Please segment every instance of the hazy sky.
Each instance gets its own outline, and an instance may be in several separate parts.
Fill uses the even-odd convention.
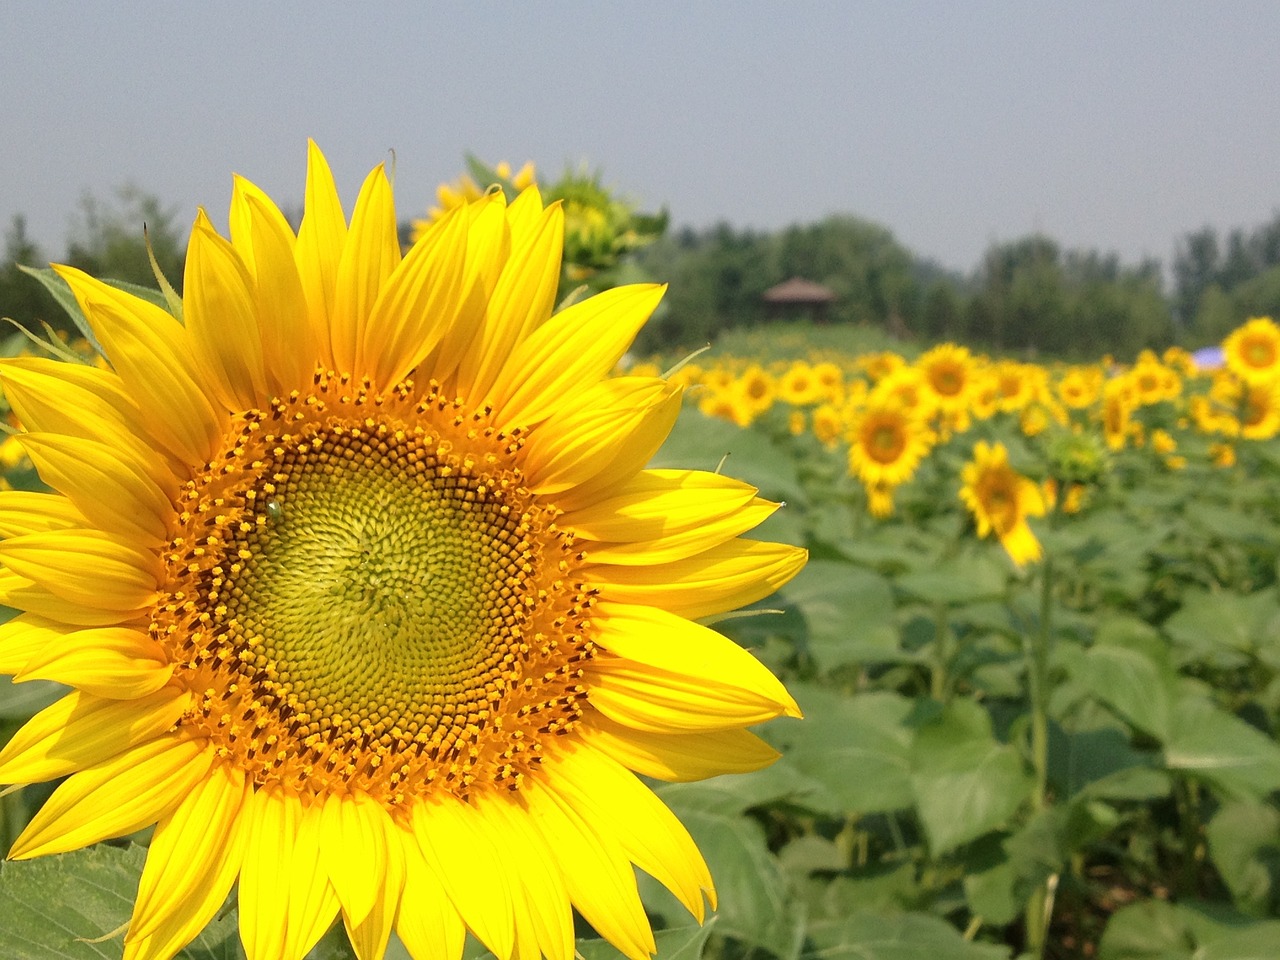
[[[606,182],[651,209],[666,204],[676,224],[777,227],[844,211],[882,222],[917,253],[968,272],[989,244],[1041,229],[1064,244],[1114,250],[1129,262],[1148,254],[1169,262],[1177,237],[1202,225],[1254,227],[1280,208],[1280,2],[1149,2],[852,2],[644,0],[621,3],[93,3],[13,0],[0,5],[0,226],[24,212],[34,237],[51,256],[63,250],[79,198],[133,181],[192,217],[199,203],[224,224],[232,170],[251,178],[284,204],[297,203],[303,186],[306,136],[315,137],[329,157],[348,206],[367,170],[396,150],[398,208],[404,216],[430,205],[437,182],[457,174],[468,149],[489,160],[535,161],[548,177],[581,160],[602,168]]]

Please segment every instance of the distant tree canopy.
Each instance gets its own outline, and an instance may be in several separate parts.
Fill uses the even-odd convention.
[[[725,223],[704,231],[680,230],[642,253],[641,262],[649,273],[672,284],[662,314],[646,329],[641,349],[693,348],[728,327],[760,323],[763,291],[789,277],[800,276],[830,287],[838,296],[829,315],[833,322],[878,325],[901,337],[959,340],[1001,352],[1094,356],[1108,351],[1127,355],[1168,344],[1174,335],[1169,308],[1162,294],[1159,264],[1151,260],[1134,267],[1122,266],[1116,256],[1089,251],[1062,251],[1054,241],[1039,234],[991,247],[973,275],[967,278],[912,255],[885,227],[852,216],[834,216],[813,225],[794,226],[776,233],[736,231]]]
[[[1273,214],[1271,220],[1248,232],[1237,227],[1228,233],[1224,242],[1220,242],[1217,231],[1207,226],[1186,235],[1177,247],[1173,264],[1173,307],[1180,324],[1197,340],[1216,341],[1249,316],[1261,315],[1280,316],[1280,211]]]

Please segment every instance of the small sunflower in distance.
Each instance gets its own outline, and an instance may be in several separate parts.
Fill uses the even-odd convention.
[[[531,188],[510,203],[497,191],[446,213],[402,256],[390,184],[380,166],[366,178],[348,224],[325,159],[311,144],[303,218],[296,234],[263,191],[236,178],[227,241],[201,212],[189,239],[181,323],[162,309],[70,268],[59,267],[104,349],[110,370],[29,358],[0,364],[28,453],[54,493],[0,492],[0,601],[24,612],[0,628],[0,672],[59,681],[75,690],[24,725],[0,755],[0,783],[31,783],[66,776],[9,852],[19,859],[70,850],[156,824],[124,946],[127,960],[171,957],[200,932],[238,882],[240,932],[249,960],[301,959],[339,915],[361,960],[382,957],[393,926],[415,959],[456,960],[468,929],[501,960],[572,960],[574,908],[627,956],[641,960],[655,951],[632,865],[665,883],[698,919],[713,891],[707,868],[684,828],[635,774],[676,781],[760,768],[777,756],[746,727],[798,709],[781,684],[745,650],[695,620],[766,596],[800,570],[803,550],[740,538],[775,509],[749,486],[709,472],[644,469],[677,417],[680,390],[655,377],[607,377],[663,293],[653,284],[616,288],[554,314],[563,214]]]
[[[1280,329],[1270,317],[1253,317],[1228,335],[1223,342],[1223,355],[1227,367],[1240,378],[1250,383],[1258,383],[1277,378],[1280,374]]]
[[[1007,452],[1003,444],[978,441],[974,448],[974,459],[963,468],[960,497],[975,518],[978,535],[984,538],[994,533],[1016,565],[1021,566],[1039,559],[1042,553],[1039,542],[1027,523],[1029,516],[1043,516],[1046,510],[1045,498],[1041,489],[1035,482],[1015,471],[1008,463]]]

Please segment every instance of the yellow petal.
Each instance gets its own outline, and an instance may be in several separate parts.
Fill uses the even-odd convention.
[[[620,845],[628,858],[674,893],[700,924],[705,916],[704,893],[714,910],[715,892],[709,870],[688,832],[662,802],[629,771],[604,754],[582,745],[569,743],[544,761],[548,781],[554,784],[554,791],[562,797],[588,822],[601,824]]]
[[[60,623],[29,614],[22,614],[0,624],[0,674],[14,675],[20,672],[30,659],[41,652],[45,647],[75,628],[66,624]]]
[[[567,512],[561,522],[578,536],[591,540],[621,543],[659,540],[695,530],[707,524],[716,523],[752,503],[757,492],[756,488],[732,478],[704,471],[655,469],[644,471],[631,478],[609,496]]]
[[[532,491],[542,496],[570,491],[565,508],[571,510],[575,501],[596,499],[580,488],[585,484],[612,489],[634,476],[664,441],[680,410],[680,389],[658,379],[628,377],[604,381],[585,390],[577,403],[554,414],[529,435],[523,451]]]
[[[371,308],[372,314],[365,330],[362,350],[363,366],[377,385],[387,387],[401,380],[436,347],[455,319],[466,246],[466,217],[455,211],[414,246],[387,279]]]
[[[330,793],[323,805],[321,857],[344,913],[355,926],[363,922],[372,910],[384,880],[388,855],[386,833],[383,821],[386,817],[385,811],[364,794],[348,794]]]
[[[487,401],[494,409],[497,421],[503,425],[535,426],[556,411],[573,404],[582,391],[605,377],[615,366],[662,297],[665,287],[659,285],[637,284],[611,289],[571,306],[552,317],[516,346],[496,381]]]
[[[267,224],[269,233],[283,237],[291,254],[295,240],[287,220],[266,192],[243,176],[233,174],[233,188],[228,221],[231,242],[251,275],[256,278],[262,272],[260,251],[255,243],[255,230],[260,233],[263,223]],[[255,228],[255,219],[260,221]]]
[[[359,375],[368,372],[360,354],[366,328],[384,282],[394,270],[401,258],[391,187],[381,164],[368,175],[357,198],[348,236],[339,261],[331,330],[333,357],[338,370]]]
[[[13,490],[0,491],[0,538],[9,538],[31,533],[40,533],[88,526],[87,519],[72,504],[67,498],[59,494]]]
[[[656,950],[651,928],[639,898],[633,869],[626,856],[614,841],[612,829],[596,830],[574,808],[541,781],[522,785],[521,793],[529,807],[532,823],[555,851],[573,904],[592,927],[631,960],[648,960]]]
[[[174,665],[167,663],[161,647],[144,632],[121,627],[107,627],[68,633],[48,644],[27,662],[15,680],[41,679],[59,682],[94,695],[112,699],[129,700],[152,693],[164,687],[174,672]]]
[[[157,558],[103,531],[86,530],[30,534],[0,543],[0,560],[12,571],[45,587],[52,593],[74,604],[114,611],[141,611],[154,602],[161,569]]]
[[[383,807],[372,800],[367,800],[366,809],[375,828],[382,836],[381,846],[385,857],[382,879],[373,891],[373,902],[365,919],[357,924],[344,909],[343,918],[349,940],[359,960],[382,960],[400,906],[405,880],[404,854],[398,835]]]
[[[294,254],[307,303],[309,320],[313,338],[322,362],[330,368],[334,365],[330,332],[336,292],[339,261],[346,244],[347,227],[339,196],[326,160],[314,141],[308,140],[308,165],[303,216],[299,229]]]
[[[136,610],[116,610],[85,606],[55,594],[43,585],[0,566],[0,604],[44,618],[75,626],[101,626],[117,624],[136,618],[140,612]]]
[[[115,448],[121,457],[146,473],[161,490],[171,494],[177,487],[176,461],[156,448],[144,417],[118,376],[112,371],[36,357],[20,357],[0,362],[0,377],[4,384],[6,397],[23,425],[32,432],[63,434],[101,442]]]
[[[32,783],[54,779],[112,759],[124,751],[168,732],[181,717],[190,703],[190,694],[168,687],[151,695],[128,700],[109,699],[76,691],[38,712],[17,731],[0,753],[0,783]]]
[[[202,463],[209,457],[222,433],[222,423],[202,385],[186,329],[161,308],[115,289],[72,267],[55,266],[55,270],[70,286],[113,367],[156,436],[185,463]]]
[[[800,548],[778,543],[734,539],[688,558],[664,564],[646,565],[592,565],[582,569],[582,576],[600,589],[606,598],[626,603],[658,607],[685,618],[695,619],[747,605],[771,594],[795,576],[806,562],[807,552]]]
[[[498,848],[506,853],[505,866],[511,872],[516,939],[515,960],[572,960],[574,953],[574,935],[572,909],[564,879],[556,865],[559,858],[531,823],[529,810],[517,804],[516,794],[495,796],[487,795],[476,800],[477,811]]]
[[[423,855],[446,891],[454,907],[475,936],[499,958],[510,957],[514,944],[513,907],[508,886],[501,873],[494,870],[492,866],[505,860],[504,852],[496,849],[477,820],[474,808],[444,793],[438,800],[418,802],[413,808],[413,828]]]
[[[536,218],[529,229],[520,229],[513,223],[511,231],[511,250],[488,301],[481,329],[472,349],[461,365],[459,388],[467,396],[484,396],[488,394],[516,345],[550,317],[558,288],[564,233],[564,217],[560,204],[555,204]],[[523,193],[511,207],[511,219],[519,223],[523,210],[530,202]]]
[[[115,449],[99,441],[55,434],[20,434],[20,440],[44,482],[66,496],[92,524],[147,546],[157,547],[169,539],[168,521],[175,513],[169,498],[141,468],[120,456]]]
[[[78,849],[91,843],[128,834],[158,821],[172,810],[208,772],[214,753],[201,741],[162,738],[145,741],[100,764],[72,775],[56,789],[15,842],[9,856],[16,860]]]
[[[284,950],[288,928],[290,892],[293,880],[294,838],[298,836],[302,805],[296,795],[282,791],[272,784],[254,791],[242,814],[248,818],[246,842],[238,888],[240,933],[248,960],[276,960],[287,956]],[[302,866],[313,873],[324,873],[319,863]]]
[[[414,960],[460,960],[464,943],[466,928],[432,868],[428,866],[414,834],[396,824],[398,841],[404,855],[405,883],[396,923],[396,932]]]
[[[323,806],[317,802],[302,807],[297,815],[297,831],[293,839],[285,882],[289,885],[287,909],[287,934],[281,957],[303,958],[329,929],[339,908],[338,897],[324,869],[320,867],[323,838]]]
[[[256,272],[254,291],[268,385],[277,393],[285,395],[311,378],[320,356],[313,334],[305,295],[294,257],[294,237],[283,217],[271,202],[254,194],[246,199]]]
[[[596,544],[584,544],[584,551],[593,563],[648,566],[679,561],[731,540],[760,524],[779,508],[779,504],[756,498],[745,506],[698,526],[687,528],[677,526],[673,532],[650,539]],[[568,529],[573,529],[566,518],[562,524]]]
[[[672,782],[696,781],[724,774],[752,772],[775,762],[781,755],[757,736],[744,729],[715,730],[673,734],[655,733],[628,728],[609,719],[597,711],[581,729],[581,736],[584,741],[631,769],[645,776]]]
[[[204,212],[200,210],[192,229],[187,251],[183,294],[185,323],[191,339],[192,353],[213,398],[229,411],[241,411],[259,407],[267,396],[267,390],[261,337],[253,294],[253,280],[232,245],[216,232]]]
[[[168,816],[159,821],[152,838],[139,886],[126,943],[146,939],[181,939],[182,946],[194,939],[220,908],[239,872],[247,832],[241,812],[253,792],[242,770],[233,764],[215,762],[205,776]]]

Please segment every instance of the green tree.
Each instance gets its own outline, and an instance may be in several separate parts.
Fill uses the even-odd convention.
[[[158,198],[133,185],[126,185],[116,190],[112,202],[104,202],[87,193],[81,199],[78,221],[68,249],[66,261],[96,276],[154,286],[155,278],[147,253],[144,229],[161,270],[177,290],[181,290],[185,251],[183,234],[176,225],[177,208],[164,206]]]
[[[56,326],[69,324],[64,314],[41,284],[21,270],[20,266],[41,267],[46,264],[46,257],[28,234],[25,216],[16,215],[5,234],[3,264],[0,268],[0,316],[6,317],[31,330],[40,330],[41,321],[47,321]],[[7,337],[5,332],[0,334],[0,338]]]

